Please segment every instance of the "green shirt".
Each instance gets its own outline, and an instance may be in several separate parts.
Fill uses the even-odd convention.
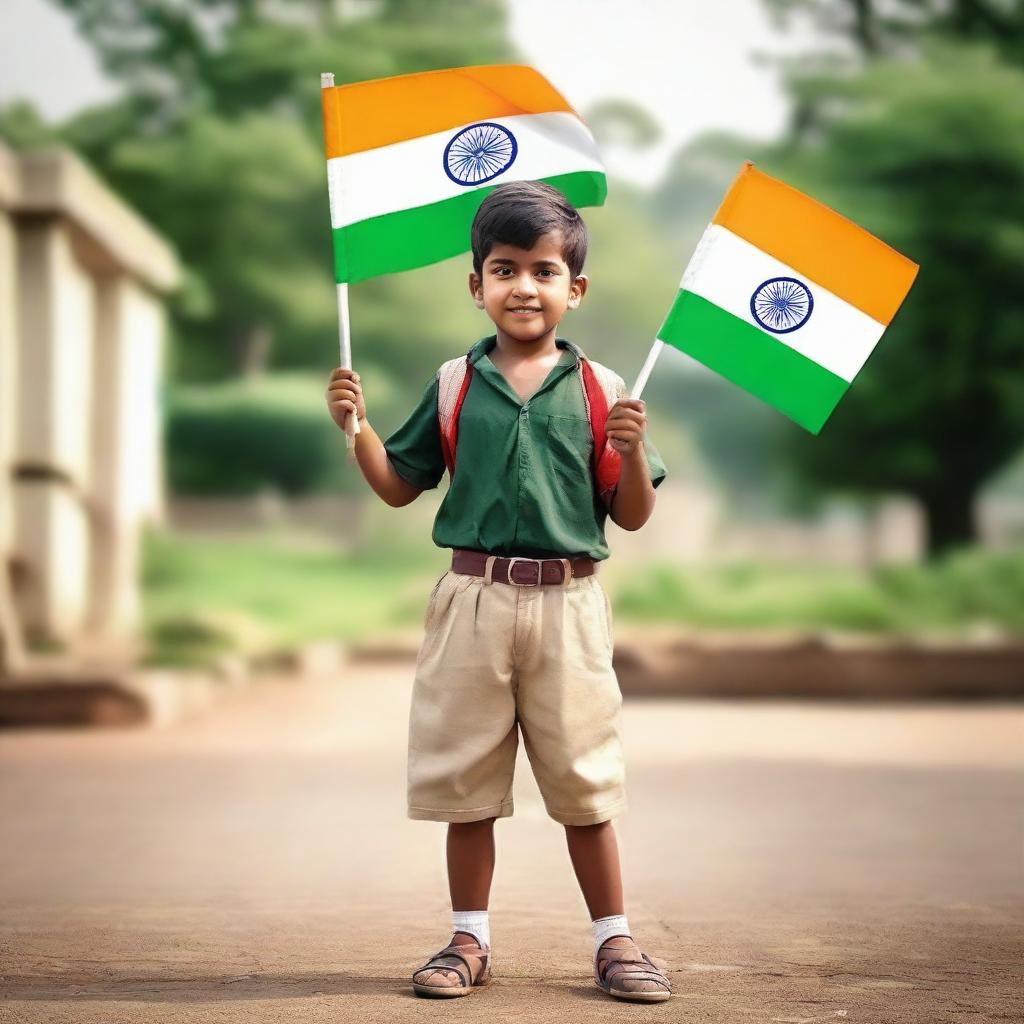
[[[474,369],[459,417],[455,473],[435,520],[431,538],[436,545],[531,557],[568,557],[584,555],[601,561],[610,555],[603,531],[608,513],[595,490],[592,467],[593,441],[576,367],[581,352],[573,343],[559,338],[556,343],[563,353],[540,387],[524,404],[488,356],[497,339],[493,334],[474,344],[470,357]],[[436,488],[445,473],[437,413],[438,378],[436,374],[409,417],[383,444],[398,475],[420,489]],[[666,475],[666,467],[650,440],[644,442],[652,485],[657,487]]]

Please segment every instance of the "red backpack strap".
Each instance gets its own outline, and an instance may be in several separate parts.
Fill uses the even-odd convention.
[[[605,425],[610,408],[619,397],[625,397],[625,386],[621,379],[606,367],[581,357],[579,364],[584,400],[593,438],[593,474],[597,491],[606,508],[610,509],[615,489],[619,482],[621,467],[621,456],[608,442]]]
[[[438,372],[438,421],[443,457],[451,479],[454,473],[458,431],[458,421],[464,399],[469,387],[473,370],[468,354],[444,362]]]

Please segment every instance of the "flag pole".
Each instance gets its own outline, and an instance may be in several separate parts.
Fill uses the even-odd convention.
[[[340,367],[348,369],[352,369],[351,344],[351,332],[347,283],[339,283],[335,286],[337,290],[337,304],[339,328]],[[346,416],[344,428],[348,453],[354,454],[355,436],[361,431],[356,413],[352,412]],[[333,73],[321,73],[321,89],[333,88],[335,84]]]
[[[340,366],[347,368],[352,368],[351,344],[351,334],[347,283],[339,283],[337,287],[337,302],[339,321]],[[346,445],[350,452],[354,451],[355,435],[361,432],[357,417],[353,411],[346,418],[345,423]]]
[[[630,398],[639,399],[653,369],[655,363],[665,343],[656,338],[653,344],[642,367],[630,394]]]

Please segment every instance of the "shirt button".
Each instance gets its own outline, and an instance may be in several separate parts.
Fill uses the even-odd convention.
[[[524,406],[521,410],[521,415],[528,415],[528,407]]]

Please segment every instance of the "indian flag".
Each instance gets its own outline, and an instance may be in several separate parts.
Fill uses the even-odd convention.
[[[351,282],[426,265],[468,251],[471,221],[484,197],[502,182],[526,179],[543,181],[559,189],[574,206],[601,205],[607,193],[604,169],[590,130],[561,94],[537,70],[521,65],[490,65],[412,74],[322,89],[322,106],[337,283]]]
[[[889,325],[915,278],[919,266],[844,217],[788,185],[761,172],[748,162],[737,176],[698,245],[682,279],[678,295],[657,336],[768,403],[811,432],[818,433]]]

